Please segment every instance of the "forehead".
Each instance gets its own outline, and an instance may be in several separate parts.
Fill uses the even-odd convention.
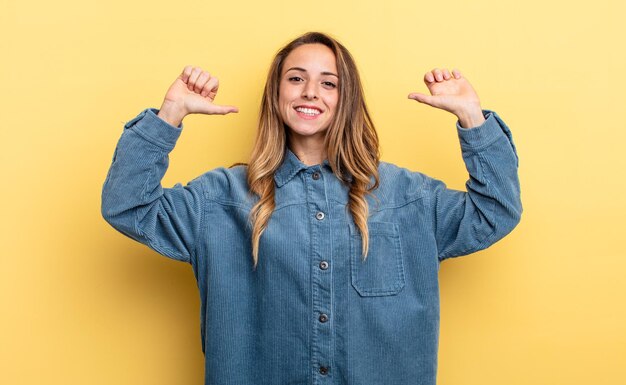
[[[306,44],[298,47],[291,51],[285,59],[283,67],[283,73],[294,67],[304,68],[307,72],[331,72],[336,73],[336,59],[334,54],[330,48],[322,44],[314,43],[316,44]]]

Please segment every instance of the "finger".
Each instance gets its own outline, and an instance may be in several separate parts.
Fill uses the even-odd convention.
[[[424,77],[425,84],[426,83],[431,83],[435,81],[434,76],[431,72],[427,72]]]
[[[181,75],[181,78],[183,82],[187,83],[190,76],[193,68],[191,65],[186,65],[188,66],[185,66]]]
[[[461,73],[457,69],[453,69],[452,73],[456,79],[460,79],[462,77]]]
[[[218,78],[214,77],[211,77],[207,83],[204,86],[201,93],[202,96],[205,97],[209,96],[209,97],[212,101],[215,97],[217,93],[219,86],[219,82]]]
[[[445,80],[447,80],[451,79],[452,75],[451,77],[449,70],[444,68],[443,71],[443,76]]]
[[[443,81],[443,77],[442,73],[440,69],[437,68],[433,70],[434,78],[435,76],[436,81],[440,82]]]
[[[239,112],[238,108],[234,106],[228,106],[214,105],[214,108],[213,113],[215,114],[224,115],[230,113],[235,113]]]
[[[206,71],[202,71],[195,84],[194,88],[194,92],[199,93],[201,93],[202,90],[205,85],[210,79],[210,74]]]
[[[432,105],[433,101],[433,97],[432,96],[420,93],[410,93],[408,96],[409,99],[412,99],[425,104]]]
[[[202,69],[198,67],[194,67],[192,71],[188,81],[187,86],[190,91],[193,91],[196,83],[198,79],[202,72]]]

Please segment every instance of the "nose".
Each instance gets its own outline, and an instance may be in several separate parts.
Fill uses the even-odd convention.
[[[302,97],[305,99],[310,100],[314,100],[318,98],[318,92],[316,86],[313,82],[307,82],[304,88],[303,89]]]

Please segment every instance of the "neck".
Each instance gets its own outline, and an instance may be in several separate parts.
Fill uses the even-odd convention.
[[[320,138],[305,137],[307,138],[290,138],[289,143],[289,148],[298,158],[301,162],[308,166],[321,164],[326,157],[326,151],[323,138],[319,139]]]

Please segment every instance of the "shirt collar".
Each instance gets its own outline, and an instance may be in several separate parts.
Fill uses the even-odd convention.
[[[293,152],[288,148],[286,148],[284,157],[282,163],[277,170],[274,175],[274,177],[277,187],[280,188],[292,179],[297,173],[310,167],[319,167],[317,166],[308,166],[301,162]],[[322,163],[322,165],[328,167],[330,170],[330,164],[326,158]]]

